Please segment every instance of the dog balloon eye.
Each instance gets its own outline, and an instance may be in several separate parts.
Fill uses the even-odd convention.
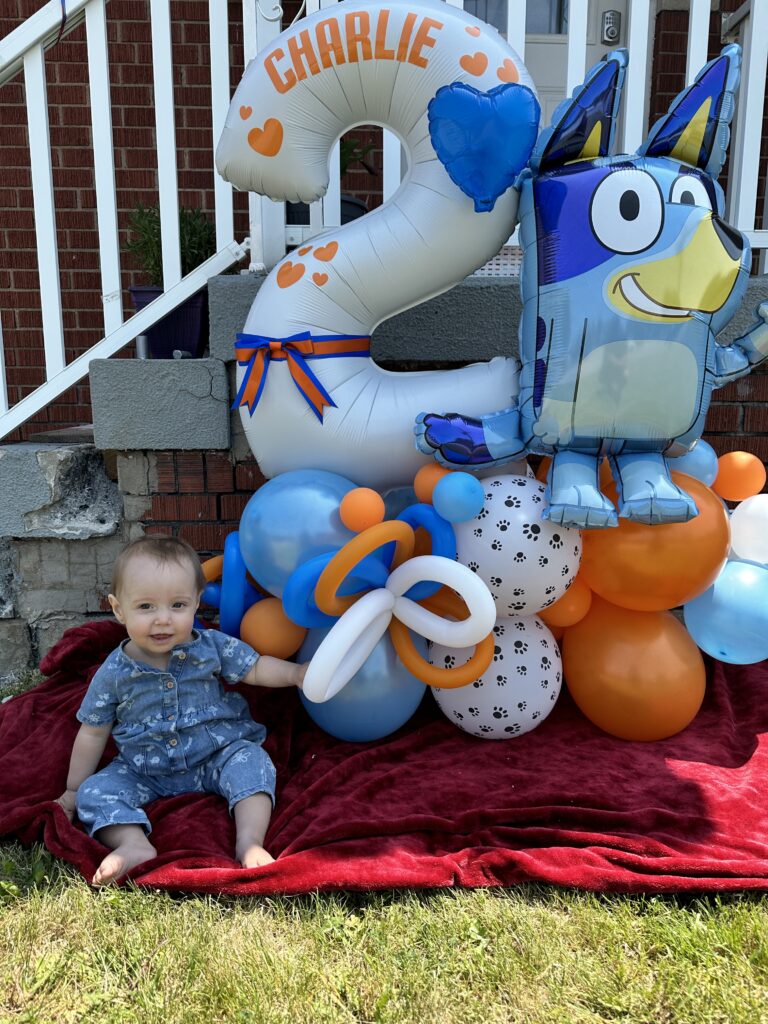
[[[682,175],[673,182],[670,194],[670,203],[685,204],[700,207],[711,210],[712,206],[711,200],[705,186],[700,179],[692,175]]]
[[[646,172],[630,168],[622,168],[610,174],[598,185],[592,198],[590,213],[592,227],[596,237],[605,247],[619,253],[636,253],[648,248],[659,236],[663,222],[663,206],[661,194],[655,180]]]

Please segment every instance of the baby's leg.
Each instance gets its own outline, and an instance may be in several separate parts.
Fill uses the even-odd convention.
[[[157,852],[146,836],[152,829],[142,807],[161,794],[152,786],[150,779],[133,771],[120,757],[105,768],[84,781],[77,791],[77,814],[89,833],[113,851],[102,861],[92,879],[94,885],[104,885],[114,881],[137,865],[155,857]]]
[[[237,803],[233,809],[236,823],[236,859],[246,868],[261,866],[273,862],[275,858],[263,848],[263,844],[272,811],[272,800],[268,794],[261,792],[245,798]]]
[[[275,859],[265,850],[263,845],[273,806],[276,780],[274,766],[259,742],[248,740],[235,740],[217,753],[206,765],[204,787],[208,791],[218,792],[227,799],[230,811],[234,814],[236,826],[236,857],[244,867],[256,867],[270,863]]]

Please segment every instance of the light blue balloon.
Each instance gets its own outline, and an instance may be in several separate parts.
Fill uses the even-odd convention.
[[[705,440],[699,439],[691,450],[680,457],[668,459],[669,468],[674,471],[678,471],[694,477],[709,487],[714,481],[718,472],[718,457],[714,449]]]
[[[357,485],[338,474],[320,470],[296,470],[281,474],[269,480],[254,493],[243,512],[239,528],[240,545],[243,558],[252,577],[274,596],[281,597],[288,578],[298,565],[310,558],[340,548],[355,535],[342,524],[339,514],[340,500]]]
[[[339,693],[324,703],[311,702],[300,692],[301,700],[310,717],[322,730],[339,739],[352,742],[363,742],[383,738],[398,729],[411,718],[424,696],[427,687],[406,670],[396,653],[386,632],[365,663]],[[307,635],[297,657],[298,662],[310,660],[329,630],[311,629]],[[426,640],[414,635],[414,644],[419,653],[426,658]]]
[[[751,563],[734,560],[727,562],[714,584],[703,593],[684,606],[684,618],[687,629],[698,646],[713,657],[730,664],[754,664],[768,657],[768,568]]]
[[[474,519],[483,508],[485,491],[481,481],[468,473],[455,472],[442,477],[433,488],[432,503],[438,514],[450,523],[464,522]]]

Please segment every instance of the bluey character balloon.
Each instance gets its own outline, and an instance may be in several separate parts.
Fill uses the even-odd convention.
[[[634,155],[609,156],[627,60],[626,50],[614,52],[590,70],[583,85],[556,110],[552,125],[542,133],[520,181],[523,314],[520,329],[521,372],[519,402],[510,408],[476,419],[456,414],[421,414],[415,428],[418,446],[452,467],[502,462],[525,451],[553,456],[544,519],[579,528],[617,526],[616,509],[598,488],[598,459],[608,455],[618,487],[620,516],[648,524],[683,522],[698,514],[693,500],[671,480],[666,458],[685,454],[701,435],[712,390],[746,373],[768,356],[768,303],[758,308],[760,322],[732,345],[719,344],[716,337],[737,310],[749,280],[750,249],[746,237],[723,221],[724,197],[716,178],[724,163],[739,76],[740,48],[729,44],[676,99]]]

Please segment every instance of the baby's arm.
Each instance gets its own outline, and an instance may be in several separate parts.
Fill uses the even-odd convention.
[[[112,725],[96,726],[82,724],[76,737],[71,754],[66,790],[56,801],[64,810],[68,818],[72,820],[76,804],[76,793],[79,786],[94,773],[98,765],[111,732]]]
[[[275,688],[280,688],[294,686],[301,687],[309,663],[299,664],[289,662],[272,656],[262,655],[256,662],[241,681],[247,684]]]

